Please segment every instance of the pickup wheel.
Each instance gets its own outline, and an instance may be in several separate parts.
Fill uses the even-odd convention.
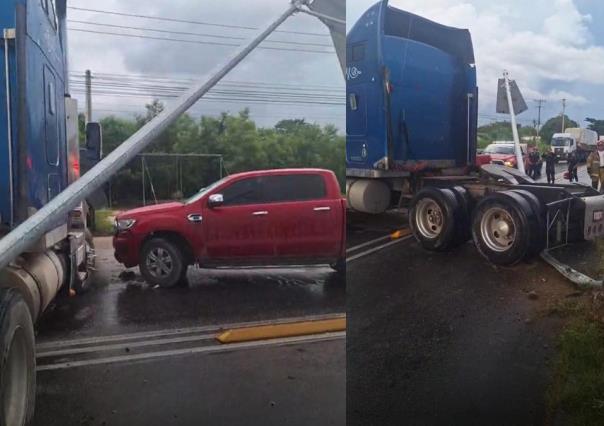
[[[35,402],[36,376],[35,351],[33,321],[28,306],[17,290],[13,289],[0,289],[0,296],[0,425],[30,425],[33,418]]]
[[[433,251],[445,251],[456,245],[460,244],[461,234],[456,231],[456,219],[461,219],[461,210],[455,194],[452,190],[428,187],[418,192],[412,201],[409,219],[411,229],[415,237],[425,249]]]
[[[534,247],[532,243],[533,239],[539,239],[541,230],[539,221],[530,204],[522,195],[511,191],[492,194],[480,201],[476,208],[472,227],[473,239],[478,250],[487,260],[497,265],[513,265],[534,252]]]
[[[142,275],[148,283],[166,288],[173,287],[181,281],[186,273],[187,267],[183,260],[183,254],[179,248],[171,241],[161,238],[153,238],[146,243],[141,251],[139,267]]]

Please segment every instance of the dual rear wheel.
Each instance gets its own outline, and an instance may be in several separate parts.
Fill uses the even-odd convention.
[[[543,247],[544,240],[542,219],[543,215],[541,204],[533,194],[523,190],[513,190],[495,193],[485,196],[473,209],[472,202],[464,188],[460,187],[451,188],[425,188],[418,193],[412,202],[410,213],[410,224],[414,235],[424,248],[434,251],[445,251],[466,242],[472,238],[479,252],[492,263],[499,265],[512,265],[527,257],[538,253]]]

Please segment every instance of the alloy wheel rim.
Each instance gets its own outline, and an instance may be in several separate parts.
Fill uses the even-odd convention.
[[[157,248],[152,249],[147,256],[146,263],[147,268],[152,276],[159,278],[163,278],[169,276],[172,271],[173,267],[173,261],[171,256],[168,251],[160,247],[155,247]]]

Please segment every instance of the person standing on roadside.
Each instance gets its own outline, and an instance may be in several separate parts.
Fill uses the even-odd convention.
[[[571,183],[574,181],[578,182],[577,167],[578,169],[578,160],[576,155],[575,152],[571,152],[568,157],[567,163],[568,169],[569,180]]]
[[[596,146],[596,150],[591,153],[588,157],[587,162],[587,170],[589,174],[592,181],[592,187],[597,190],[604,180],[604,141],[598,141]]]
[[[546,167],[546,172],[548,184],[554,184],[555,178],[555,171],[556,157],[554,153],[550,151],[549,151],[543,154],[543,160],[545,161]]]

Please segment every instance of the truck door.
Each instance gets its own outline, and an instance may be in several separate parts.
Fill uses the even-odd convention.
[[[249,177],[234,182],[226,187],[217,190],[212,194],[221,193],[225,202],[219,207],[210,208],[203,205],[204,211],[205,255],[201,256],[213,261],[218,261],[228,263],[258,263],[274,256],[273,240],[270,231],[270,221],[272,214],[270,207],[265,202],[261,177]]]
[[[277,254],[281,260],[331,258],[338,255],[342,230],[341,218],[342,214],[340,201],[329,196],[324,175],[319,174],[293,174],[267,177],[266,184],[267,195],[271,208],[271,223]]]

